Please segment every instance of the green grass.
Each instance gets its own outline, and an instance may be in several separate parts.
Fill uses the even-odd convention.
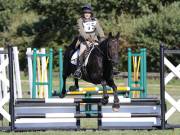
[[[110,135],[108,134],[115,135],[148,135],[180,135],[180,129],[176,129],[174,130],[164,130],[166,131],[158,130],[149,130],[151,131],[143,130],[127,130],[107,131],[93,131],[89,130],[85,131],[47,131],[41,132],[43,131],[35,132],[12,132],[8,133],[4,132],[0,132],[0,135],[7,135],[5,134],[14,135],[18,134],[21,135],[33,135],[37,134],[42,135],[72,135],[70,134],[77,135],[93,135],[91,134],[98,135]],[[177,80],[173,80],[175,81],[170,82],[167,88],[168,92],[177,99],[180,99],[180,94],[179,87],[180,89],[179,81]],[[148,80],[148,95],[153,96],[159,96],[159,80]],[[83,119],[81,123],[81,127],[92,128],[96,128],[97,124],[97,120],[95,119]],[[22,85],[24,97],[29,97],[29,95],[27,93],[29,89],[27,77],[23,73],[21,77],[22,79]],[[171,117],[171,121],[168,122],[172,123],[180,123],[180,113],[176,113]],[[58,77],[56,74],[53,79],[53,89],[58,89],[59,85]],[[127,80],[116,80],[116,83],[121,85],[126,84]],[[81,81],[80,86],[82,87],[86,85],[87,86],[92,86],[92,85],[83,81]],[[73,79],[69,78],[71,79],[68,79],[68,84],[69,86],[73,84]],[[170,107],[168,103],[168,108]]]

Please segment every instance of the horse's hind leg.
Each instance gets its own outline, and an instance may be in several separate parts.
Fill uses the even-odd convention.
[[[107,93],[106,85],[106,81],[102,81],[101,84],[103,88],[103,96],[101,102],[104,106],[105,105],[108,103],[109,95]]]
[[[65,75],[63,75],[63,86],[60,96],[60,98],[64,98],[66,94],[66,82],[67,76]]]
[[[109,80],[111,81],[108,81],[108,85],[111,87],[112,87],[114,95],[114,102],[112,107],[113,109],[113,111],[119,111],[120,106],[119,101],[117,90],[117,86],[115,84],[113,80]]]

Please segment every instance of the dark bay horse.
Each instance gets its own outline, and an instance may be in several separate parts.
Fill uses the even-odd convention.
[[[119,33],[115,36],[112,35],[112,33],[109,33],[108,37],[102,42],[92,50],[91,54],[90,54],[88,62],[85,68],[86,68],[86,75],[85,75],[82,70],[82,79],[88,82],[95,84],[101,84],[103,88],[103,97],[101,101],[103,105],[107,104],[109,96],[108,96],[106,88],[107,85],[111,87],[112,87],[114,95],[113,111],[114,110],[115,111],[119,110],[120,104],[119,106],[119,101],[117,91],[117,87],[114,82],[113,77],[113,66],[115,66],[119,61],[119,56],[118,52],[119,48]],[[72,64],[71,63],[71,58],[74,51],[74,43],[71,44],[71,45],[67,47],[65,52],[64,55],[63,70],[64,68],[63,75],[63,86],[62,93],[61,97],[64,97],[66,93],[66,78],[76,70],[76,66]],[[75,88],[78,89],[79,87],[78,83],[78,79],[74,79],[75,81]]]

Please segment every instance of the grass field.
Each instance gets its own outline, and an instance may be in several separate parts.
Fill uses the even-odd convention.
[[[42,135],[84,135],[111,135],[109,134],[114,135],[180,135],[180,129],[176,129],[172,130],[164,130],[166,131],[158,130],[149,130],[151,131],[143,130],[121,130],[101,131],[94,131],[90,130],[82,131],[49,131],[27,132],[0,132],[0,135],[7,135],[5,134],[12,135],[33,135],[37,134]],[[180,81],[176,80],[173,81],[168,84],[167,88],[169,93],[176,99],[180,99],[180,87],[179,83]],[[159,80],[148,80],[148,95],[151,96],[159,96]],[[27,77],[23,76],[22,77],[22,83],[23,93],[25,97],[26,97],[30,96],[26,93],[28,93],[29,86],[28,88],[28,82]],[[87,119],[89,120],[83,120],[81,124],[83,126],[81,127],[86,127],[91,128],[96,126],[96,122],[95,120],[91,120]],[[180,125],[180,113],[175,113],[171,118],[170,124],[171,123],[179,123]],[[57,78],[56,76],[53,82],[54,89],[58,90],[58,85],[59,83]],[[116,83],[120,85],[126,84],[127,81],[125,80],[116,80]],[[91,84],[81,81],[80,84],[80,86],[90,86]],[[68,85],[70,85],[73,83],[71,78],[68,81]],[[168,103],[168,108],[170,107]]]

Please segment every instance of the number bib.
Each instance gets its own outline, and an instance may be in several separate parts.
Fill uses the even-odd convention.
[[[85,32],[94,32],[95,31],[96,21],[91,21],[89,22],[83,22],[83,25]]]

